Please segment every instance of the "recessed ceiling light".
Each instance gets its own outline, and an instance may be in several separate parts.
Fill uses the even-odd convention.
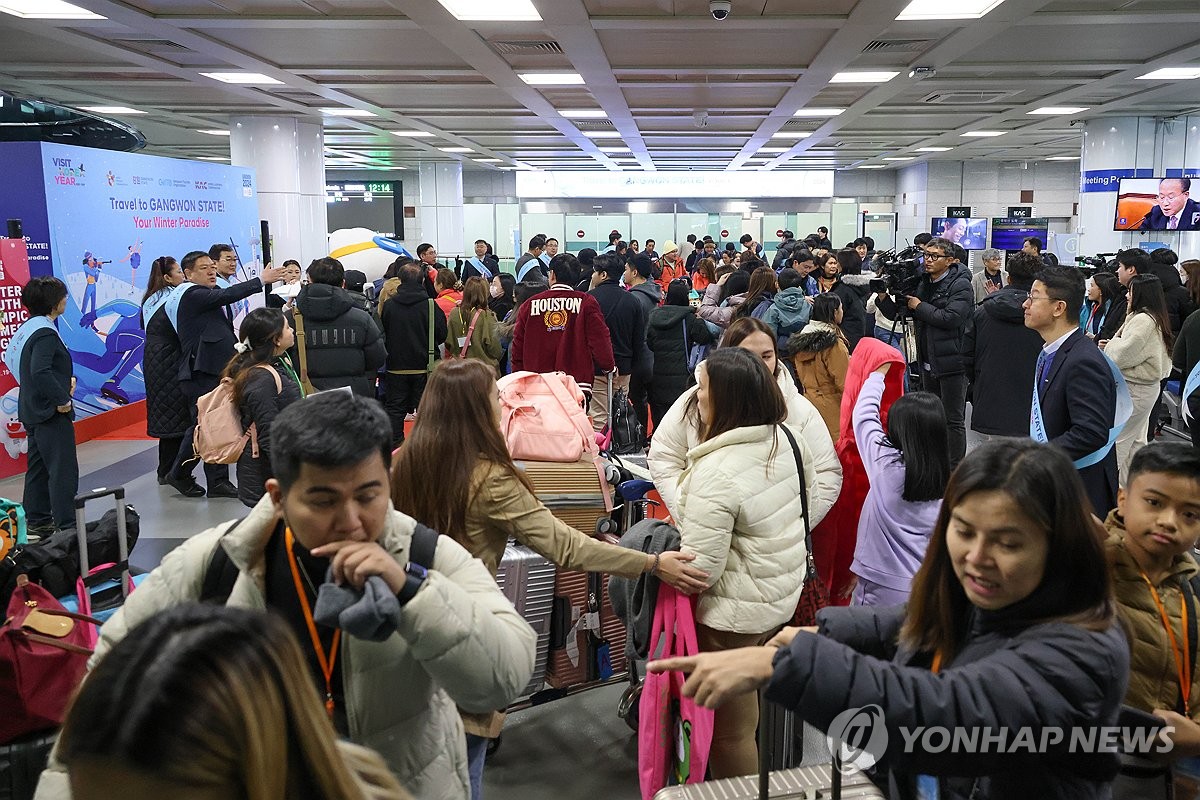
[[[1188,80],[1200,78],[1200,67],[1174,67],[1172,68],[1162,68],[1138,77],[1139,80]]]
[[[530,0],[439,0],[442,6],[460,21],[540,21],[541,17]]]
[[[244,85],[280,85],[284,82],[260,73],[239,71],[235,72],[202,72],[201,75],[224,83]]]
[[[597,131],[583,131],[584,136],[591,138],[620,138],[622,134],[618,131],[612,130],[601,130]]]
[[[845,71],[837,73],[830,78],[830,83],[885,83],[896,77],[900,72],[884,71]]]
[[[969,137],[982,138],[995,137],[1003,135],[1008,131],[980,130],[971,131],[961,134],[962,137]]]
[[[604,153],[627,153],[631,152],[630,147],[600,147],[599,150]]]
[[[100,114],[125,115],[138,115],[147,113],[147,112],[123,106],[80,106],[82,110]]]
[[[779,147],[761,147],[756,151],[759,153],[782,153],[786,152],[791,148]]]
[[[321,108],[320,110],[323,115],[337,117],[356,117],[360,118],[369,117],[376,117],[374,113],[366,110],[353,108]]]
[[[448,153],[467,153],[474,152],[473,148],[456,146],[454,147],[444,147],[438,148],[440,151]]]
[[[107,19],[105,17],[75,5],[57,0],[1,0],[0,5],[0,12],[10,14],[18,17],[32,19]]]
[[[886,168],[886,165],[877,164],[875,165],[859,165],[856,169],[882,169]]]
[[[809,138],[812,134],[808,132],[779,131],[771,135],[771,138],[789,138],[802,139]]]
[[[431,132],[418,130],[398,130],[396,131],[391,131],[392,135],[399,137],[416,138],[433,137],[435,134]]]
[[[952,147],[945,147],[931,146],[929,147],[923,147],[917,148],[917,152],[945,152],[949,151],[953,149]]]
[[[1054,156],[1047,159],[1049,161],[1076,161],[1080,160],[1080,156]]]
[[[230,130],[212,129],[200,129],[196,132],[213,136],[222,136],[226,137],[230,136]]]
[[[482,163],[501,163],[504,159],[496,158],[476,158],[475,161]]]
[[[584,78],[578,73],[519,73],[518,75],[526,84],[534,86],[577,85],[584,85]]]
[[[842,114],[845,110],[844,108],[822,107],[816,107],[812,108],[803,108],[794,112],[793,116],[815,118],[836,116]]]
[[[600,119],[607,118],[607,113],[602,109],[566,109],[560,111],[561,116],[566,118],[581,119]]]
[[[884,157],[883,160],[886,161],[900,162],[913,160],[917,157],[914,156],[902,156],[898,157]]]
[[[1001,4],[1004,0],[956,0],[952,5],[939,0],[912,0],[906,8],[897,16],[896,20],[980,19]]]
[[[1050,106],[1043,107],[1027,112],[1027,115],[1057,115],[1079,113],[1087,110],[1091,107]]]
[[[203,156],[198,158],[201,160],[212,161],[227,161],[230,159],[227,157]]]

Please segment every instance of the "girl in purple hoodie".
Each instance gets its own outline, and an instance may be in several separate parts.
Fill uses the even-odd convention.
[[[880,404],[885,385],[884,376],[892,364],[883,364],[866,380],[853,409],[853,428],[870,486],[858,525],[857,543],[851,570],[859,578],[851,600],[854,605],[886,606],[907,603],[913,577],[921,564],[940,509],[941,499],[951,471],[945,411],[939,396],[928,392],[914,392],[897,399],[889,409],[886,433],[881,423]]]

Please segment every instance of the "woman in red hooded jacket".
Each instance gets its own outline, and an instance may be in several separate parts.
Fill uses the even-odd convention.
[[[856,547],[858,522],[870,486],[853,432],[853,409],[863,385],[874,370],[886,363],[898,365],[885,375],[885,389],[880,404],[881,422],[886,430],[888,409],[903,393],[904,358],[898,350],[878,340],[869,337],[861,340],[851,356],[840,408],[840,432],[835,447],[843,472],[843,483],[839,497],[827,515],[812,531],[813,555],[818,574],[829,589],[831,605],[849,605],[854,579],[850,569]]]

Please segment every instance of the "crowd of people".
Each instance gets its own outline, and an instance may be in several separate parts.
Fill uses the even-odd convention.
[[[741,776],[758,770],[759,689],[822,730],[847,709],[877,705],[891,734],[875,775],[897,797],[1167,797],[1187,758],[1200,755],[1200,710],[1191,710],[1198,605],[1192,554],[1200,536],[1200,450],[1193,444],[1154,442],[1164,382],[1193,373],[1200,355],[1200,262],[1180,263],[1172,251],[1121,251],[1113,274],[1047,264],[1038,247],[1008,255],[987,251],[975,276],[955,242],[922,235],[919,278],[906,292],[880,291],[883,263],[868,236],[835,250],[823,229],[800,241],[786,231],[772,257],[749,234],[722,249],[709,237],[628,245],[615,230],[605,251],[560,252],[554,238],[535,234],[510,275],[482,239],[457,271],[440,265],[432,244],[394,262],[373,292],[330,257],[313,261],[294,297],[247,313],[235,333],[229,306],[296,272],[290,264],[238,285],[218,286],[219,252],[155,259],[146,296],[148,432],[160,440],[159,480],[186,496],[239,497],[250,515],[196,535],[165,558],[102,631],[92,668],[71,710],[41,797],[85,796],[83,784],[122,779],[168,794],[177,787],[279,799],[299,780],[331,797],[481,798],[485,748],[533,670],[536,636],[494,582],[507,541],[514,538],[564,568],[657,578],[694,599],[700,656],[650,664],[689,673],[683,692],[716,711],[709,777]],[[605,544],[554,517],[510,455],[501,430],[497,378],[516,371],[565,372],[585,391],[597,432],[627,402],[641,423],[649,471],[681,539],[679,550],[649,554]],[[58,525],[69,470],[55,449],[70,418],[70,375],[48,331],[66,293],[57,279],[35,279],[22,300],[50,324],[33,330],[18,357],[32,427],[30,481],[48,481],[44,493],[28,492],[31,523]],[[900,728],[1072,730],[1117,723],[1123,703],[1174,727],[1172,754],[1068,751],[1069,740],[1019,755],[908,749]],[[227,380],[245,427],[258,430],[238,461],[236,488],[223,465],[205,465],[206,489],[191,476],[198,398]],[[830,603],[814,628],[792,628],[811,556]],[[320,613],[330,583],[353,590],[357,602],[331,618]],[[972,427],[988,441],[967,451],[967,403]],[[240,689],[215,708],[222,684]],[[199,735],[177,721],[207,719]],[[142,709],[118,719],[105,708]]]

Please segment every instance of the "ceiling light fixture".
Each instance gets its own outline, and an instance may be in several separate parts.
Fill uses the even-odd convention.
[[[431,132],[418,130],[400,130],[396,131],[391,131],[392,135],[399,137],[410,138],[416,138],[433,137],[435,134]]]
[[[215,161],[229,161],[229,157],[205,156],[201,156],[198,160]]]
[[[123,115],[140,115],[148,112],[123,106],[80,106],[82,110],[100,114]]]
[[[917,152],[945,152],[949,151],[953,149],[952,147],[946,147],[930,146],[928,147],[923,147],[917,148]]]
[[[759,153],[783,153],[787,152],[791,148],[779,147],[761,147],[756,151]]]
[[[900,156],[896,157],[884,157],[883,160],[893,162],[900,162],[913,160],[917,157],[913,156]]]
[[[607,113],[602,109],[566,109],[559,112],[564,118],[577,119],[602,119],[607,118]]]
[[[845,71],[834,74],[829,81],[831,83],[885,83],[896,77],[900,72],[884,71]]]
[[[1053,115],[1073,114],[1089,110],[1090,107],[1052,106],[1047,106],[1028,111],[1026,115],[1044,115],[1048,116]]]
[[[802,108],[793,113],[793,117],[812,118],[832,117],[842,114],[846,109],[842,108],[826,107],[815,107],[811,108]]]
[[[979,19],[1000,5],[1004,0],[957,0],[952,5],[939,0],[913,0],[895,19],[900,20],[922,20]]]
[[[1079,161],[1081,157],[1079,156],[1055,156],[1047,158],[1048,161]]]
[[[242,85],[282,85],[282,81],[276,79],[260,73],[238,71],[236,72],[200,72],[201,75],[224,83]]]
[[[353,108],[321,108],[320,111],[323,115],[335,117],[358,118],[373,117],[378,116],[374,113],[366,110]]]
[[[962,137],[984,138],[997,137],[1005,134],[1008,131],[980,130],[971,131],[961,134]]]
[[[23,18],[32,19],[107,19],[105,17],[75,5],[57,0],[1,0],[0,5],[0,12]]]
[[[804,139],[808,138],[812,135],[810,132],[780,131],[775,133],[771,134],[771,138],[775,139],[778,138],[787,138]]]
[[[459,147],[444,147],[438,148],[440,151],[448,153],[466,153],[475,152],[472,148],[464,147]]]
[[[1200,67],[1174,67],[1172,68],[1162,68],[1138,77],[1137,80],[1190,80],[1200,78]]]
[[[196,132],[213,136],[220,136],[227,137],[231,135],[229,130],[213,129],[200,129]]]
[[[619,138],[623,135],[618,131],[600,130],[598,131],[583,131],[584,136],[590,138]]]
[[[599,150],[603,153],[630,153],[631,151],[629,147],[600,147]]]
[[[439,0],[442,6],[460,21],[538,21],[542,19],[530,0]]]
[[[502,163],[503,159],[497,158],[477,158],[472,160],[474,160],[480,163]]]
[[[860,165],[855,168],[859,169],[885,169],[887,165],[878,164],[874,165]]]
[[[518,77],[530,86],[537,86],[584,85],[584,78],[578,73],[519,73]]]

